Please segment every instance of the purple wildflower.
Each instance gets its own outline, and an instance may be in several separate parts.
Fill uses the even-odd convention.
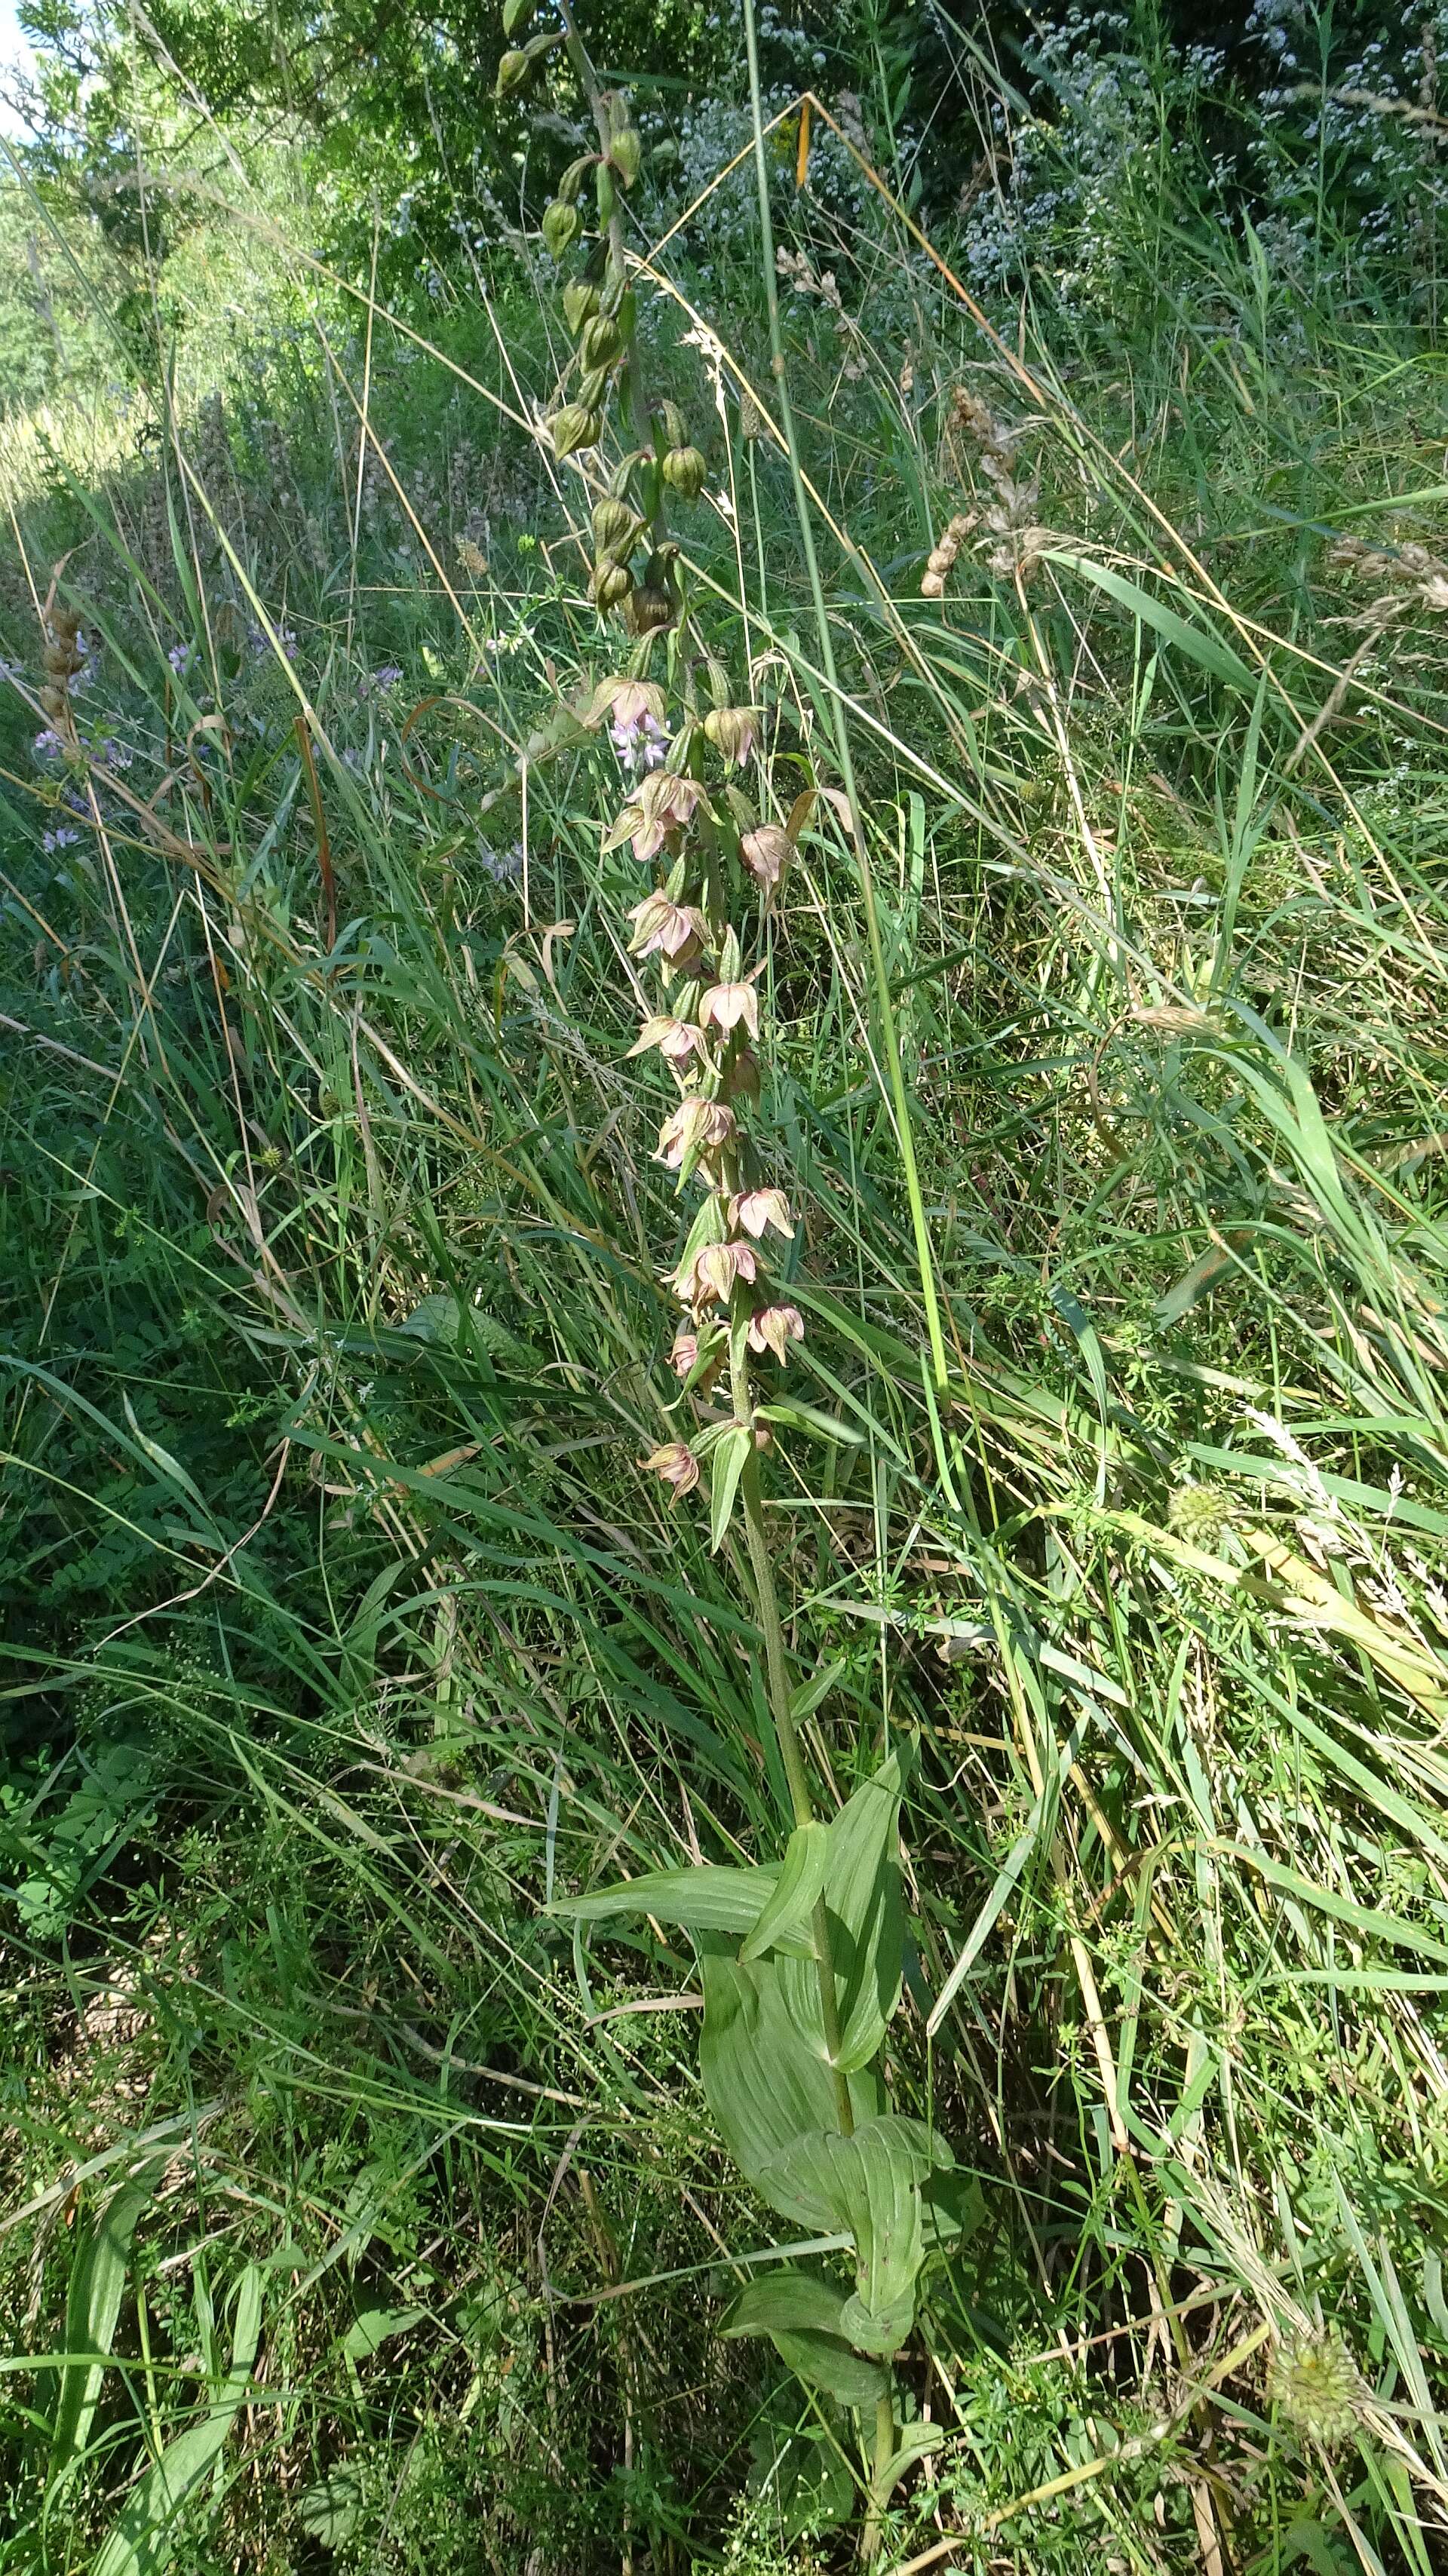
[[[661,766],[667,755],[670,738],[668,730],[647,709],[629,717],[615,720],[610,727],[610,735],[624,773],[631,777],[640,772],[646,774]]]

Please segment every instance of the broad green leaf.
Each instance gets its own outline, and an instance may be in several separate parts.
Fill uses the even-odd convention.
[[[731,1426],[714,1448],[710,1462],[711,1551],[717,1551],[728,1529],[744,1467],[753,1453],[754,1440],[753,1429],[741,1423]]]
[[[705,2006],[699,2072],[722,2140],[745,2175],[782,2215],[799,2220],[816,2201],[802,2202],[785,2177],[774,2190],[763,2179],[766,2169],[802,2134],[834,2125],[837,2115],[834,2079],[818,2051],[801,2045],[781,1983],[785,1960],[742,1962],[730,1958],[706,1956],[701,1963]],[[873,2078],[860,2077],[850,2087],[858,2118],[867,2119],[880,2108],[879,2089]]]
[[[856,2250],[856,2290],[842,2312],[842,2329],[854,2345],[885,2357],[905,2342],[913,2325],[915,2284],[924,2254],[922,2184],[935,2167],[949,2167],[951,2155],[919,2122],[889,2114],[866,2122],[847,2138],[832,2127],[796,2138],[765,2176],[765,2190],[788,2191],[813,2210],[812,2225],[841,2227],[853,2237]]]
[[[839,2065],[846,2071],[860,2071],[875,2057],[898,2001],[903,1969],[904,1922],[898,1849],[898,1820],[905,1766],[897,1751],[856,1792],[830,1824],[825,1889],[840,2025]],[[792,1958],[781,1963],[791,2018],[819,2057],[828,2056],[816,1969]]]
[[[797,1828],[790,1839],[774,1890],[742,1945],[739,1957],[746,1962],[763,1955],[786,1935],[807,1936],[810,1918],[824,1885],[829,1853],[828,1827],[816,1820]]]
[[[427,2311],[417,2307],[390,2309],[378,2306],[366,2309],[357,2318],[343,2340],[342,2349],[346,2357],[355,2362],[370,2357],[384,2342],[414,2326],[424,2318]]]
[[[71,2357],[63,2371],[52,2437],[50,2473],[53,2481],[84,2449],[104,2378],[105,2358],[110,2354],[126,2280],[131,2242],[137,2224],[164,2169],[164,2159],[156,2160],[110,2195],[74,2254],[67,2297],[65,2350]]]
[[[237,2301],[231,2368],[214,2404],[172,2442],[135,2486],[91,2563],[91,2576],[158,2576],[171,2557],[180,2516],[189,2495],[214,2469],[235,2419],[246,2400],[260,2331],[262,2276],[259,2266],[249,2265],[243,2275]]]
[[[780,2271],[750,2282],[726,2314],[719,2330],[725,2338],[768,2333],[785,2362],[801,2377],[847,2405],[871,2408],[887,2387],[886,2373],[878,2364],[853,2351],[840,2323],[850,2303],[842,2287],[798,2271]]]
[[[548,1912],[585,1922],[652,1917],[690,1930],[743,1937],[753,1931],[777,1884],[779,1864],[740,1868],[713,1866],[648,1873],[574,1898],[555,1900]]]

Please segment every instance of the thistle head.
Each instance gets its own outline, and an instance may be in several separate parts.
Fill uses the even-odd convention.
[[[1206,1553],[1213,1553],[1232,1517],[1231,1499],[1223,1488],[1191,1482],[1177,1487],[1171,1496],[1168,1511],[1168,1523],[1173,1534]]]

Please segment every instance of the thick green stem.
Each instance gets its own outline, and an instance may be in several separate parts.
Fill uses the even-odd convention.
[[[758,1458],[751,1454],[740,1479],[740,1499],[764,1648],[769,1701],[796,1827],[812,1822],[813,1806],[792,1706],[777,1588],[764,1524]],[[855,2124],[847,2074],[840,2068],[841,2028],[827,1907],[821,1894],[811,1919],[818,1974],[822,2023],[831,2066],[840,2132],[852,2136]],[[732,1335],[731,1385],[736,1420],[753,1423],[753,1403],[748,1368],[736,1330]]]
[[[861,820],[847,721],[835,663],[832,634],[818,562],[789,392],[779,311],[753,0],[743,0],[760,216],[762,261],[775,385],[790,464],[803,553],[812,596],[840,775],[851,814],[851,833],[900,1148],[910,1206],[936,1388],[946,1386],[948,1369],[935,1282],[934,1261],[919,1178],[890,985]]]
[[[892,2394],[888,2390],[877,2400],[873,2461],[866,2514],[859,2552],[861,2565],[870,2565],[878,2554],[883,2535],[890,2471],[896,2447],[896,2432]]]

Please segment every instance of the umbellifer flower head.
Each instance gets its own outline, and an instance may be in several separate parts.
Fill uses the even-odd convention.
[[[674,1491],[674,1501],[678,1500],[698,1484],[700,1473],[699,1461],[687,1444],[682,1442],[670,1442],[656,1449],[642,1463],[645,1471],[658,1474]]]
[[[677,1291],[685,1301],[697,1310],[715,1301],[727,1304],[737,1278],[752,1284],[757,1276],[757,1259],[752,1246],[739,1240],[705,1245],[683,1265],[676,1278]]]
[[[768,1348],[781,1364],[786,1360],[788,1343],[802,1341],[804,1337],[804,1323],[798,1309],[791,1305],[779,1304],[757,1310],[751,1319],[748,1331],[748,1339],[751,1349],[761,1354]]]
[[[665,894],[655,892],[632,909],[627,917],[635,925],[629,945],[631,953],[643,957],[658,951],[675,964],[699,954],[708,936],[706,919],[696,907],[675,905]]]
[[[679,1170],[688,1156],[717,1149],[731,1140],[735,1131],[734,1113],[724,1104],[693,1095],[685,1099],[665,1122],[660,1133],[658,1155],[671,1169]]]
[[[737,1194],[731,1199],[729,1213],[730,1228],[741,1230],[757,1241],[761,1240],[767,1228],[772,1225],[779,1234],[787,1239],[793,1234],[794,1222],[784,1191],[771,1187]]]

